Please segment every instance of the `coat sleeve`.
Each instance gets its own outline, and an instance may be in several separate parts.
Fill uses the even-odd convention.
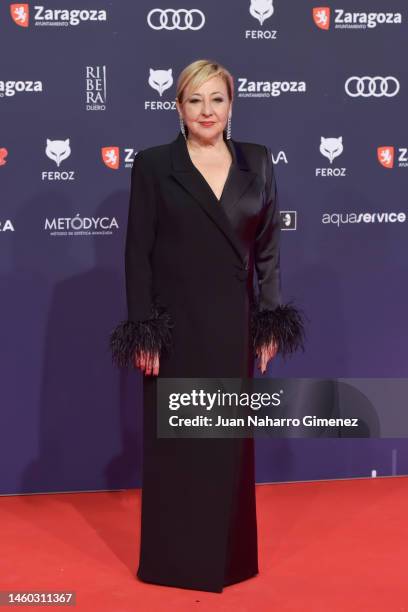
[[[141,351],[161,354],[171,347],[171,331],[173,323],[169,314],[164,307],[158,304],[153,295],[153,280],[151,258],[156,236],[157,220],[157,200],[155,196],[154,176],[141,150],[136,156],[133,163],[125,251],[126,296],[128,315],[128,319],[119,323],[109,336],[113,362],[120,367],[134,365],[135,354]]]
[[[304,349],[304,325],[301,312],[292,302],[282,305],[281,288],[280,261],[280,222],[279,201],[275,175],[270,148],[265,147],[266,162],[265,185],[265,200],[262,214],[256,232],[254,248],[254,260],[258,281],[258,297],[254,304],[251,317],[252,337],[255,354],[262,345],[269,345],[273,338],[278,344],[278,351],[283,355],[294,352],[300,348]]]

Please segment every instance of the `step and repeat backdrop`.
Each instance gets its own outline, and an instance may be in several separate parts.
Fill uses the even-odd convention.
[[[407,202],[408,172],[407,87],[408,6],[401,0],[334,0],[324,7],[307,0],[165,1],[47,0],[43,3],[1,3],[0,122],[1,431],[0,493],[113,489],[141,485],[141,373],[118,370],[112,366],[108,345],[109,331],[126,316],[124,276],[124,246],[132,162],[138,150],[173,140],[180,130],[175,102],[177,76],[187,64],[202,57],[223,63],[235,77],[235,95],[232,117],[232,139],[266,144],[272,150],[280,197],[282,232],[282,280],[284,301],[294,298],[307,315],[307,349],[284,362],[279,357],[270,364],[268,376],[318,378],[396,379],[408,376]],[[403,439],[257,440],[257,482],[383,475],[408,473],[407,442]],[[363,394],[371,394],[368,382]]]

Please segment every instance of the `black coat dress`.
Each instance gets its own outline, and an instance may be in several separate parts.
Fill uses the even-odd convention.
[[[281,305],[279,257],[280,222],[275,178],[270,151],[263,145],[226,140],[233,159],[220,201],[191,160],[184,137],[181,132],[173,142],[140,151],[135,158],[132,174],[125,261],[128,317],[113,330],[110,340],[114,362],[121,366],[133,365],[135,353],[141,349],[160,351],[160,377],[253,377],[254,350],[275,338],[283,355],[302,346],[303,325],[300,313],[292,304]],[[156,376],[144,376],[143,486],[140,561],[137,576],[147,582],[221,593],[223,586],[254,576],[258,571],[253,439],[161,438],[156,437]]]

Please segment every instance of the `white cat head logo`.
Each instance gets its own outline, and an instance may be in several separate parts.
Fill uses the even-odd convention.
[[[62,140],[53,140],[47,139],[47,144],[45,152],[48,158],[54,161],[57,165],[59,167],[62,161],[69,157],[71,153],[70,143],[70,139]]]
[[[251,0],[249,10],[250,14],[255,18],[259,20],[261,27],[264,21],[268,18],[274,13],[273,0]]]
[[[173,83],[172,70],[171,68],[167,70],[155,70],[150,68],[149,79],[149,84],[151,87],[159,92],[160,96],[162,96],[163,92],[171,87]]]
[[[343,151],[342,137],[334,138],[329,138],[321,137],[320,147],[320,151],[323,156],[327,157],[330,161],[331,164],[334,159],[340,155]]]

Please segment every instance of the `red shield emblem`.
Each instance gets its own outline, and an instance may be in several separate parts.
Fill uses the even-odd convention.
[[[394,164],[394,146],[383,146],[377,148],[377,158],[379,162],[383,167],[388,168],[393,168]]]
[[[8,162],[6,162],[6,158],[8,154],[8,152],[6,148],[0,148],[0,166],[4,165]]]
[[[104,147],[101,149],[102,159],[105,165],[109,168],[117,170],[119,168],[120,158],[119,147],[112,146],[114,147]]]
[[[14,4],[16,3],[10,5],[10,13],[13,20],[18,26],[23,27],[28,27],[29,23],[29,4]]]
[[[328,30],[330,26],[330,7],[313,7],[313,19],[316,26],[324,30]]]

